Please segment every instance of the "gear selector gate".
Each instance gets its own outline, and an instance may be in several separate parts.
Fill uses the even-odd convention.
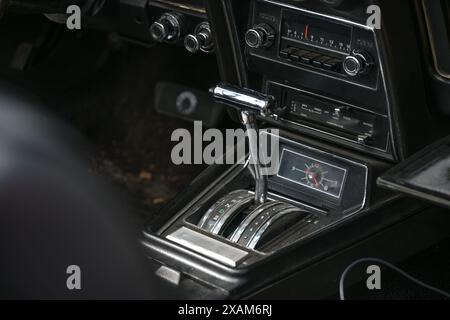
[[[249,151],[245,161],[222,169],[222,174],[211,183],[194,199],[158,232],[160,236],[212,260],[236,268],[261,260],[319,232],[363,210],[366,200],[366,191],[368,175],[368,168],[365,164],[336,155],[290,138],[284,131],[267,128],[258,131],[258,121],[272,115],[276,102],[274,97],[250,90],[226,84],[220,84],[210,90],[216,102],[232,108],[240,113],[243,125],[248,129],[256,131],[256,135],[247,134],[247,141],[240,141],[235,148],[247,142]],[[269,158],[268,151],[277,164],[275,172],[270,172],[262,163]],[[272,150],[265,148],[261,153],[260,146],[267,142]],[[272,143],[272,139],[277,139],[276,147]]]

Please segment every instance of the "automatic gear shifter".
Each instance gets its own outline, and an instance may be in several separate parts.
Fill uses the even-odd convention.
[[[211,234],[223,237],[243,247],[254,250],[259,250],[273,241],[286,230],[301,223],[307,224],[311,222],[311,213],[296,207],[289,203],[273,200],[267,201],[267,176],[262,167],[259,157],[259,151],[257,119],[257,115],[270,116],[275,103],[275,98],[254,91],[224,84],[220,84],[210,90],[216,101],[232,107],[240,111],[242,121],[247,129],[250,152],[250,156],[255,169],[255,193],[245,190],[238,190],[228,193],[211,206],[198,223],[198,227]]]
[[[255,185],[255,204],[263,204],[267,198],[267,176],[264,174],[259,157],[258,146],[258,136],[257,115],[268,116],[272,114],[272,109],[275,103],[275,98],[249,89],[239,88],[241,87],[225,84],[220,84],[210,90],[210,91],[216,101],[231,107],[240,111],[242,122],[246,127],[248,134],[249,147],[250,151],[250,156],[254,165],[256,187]]]

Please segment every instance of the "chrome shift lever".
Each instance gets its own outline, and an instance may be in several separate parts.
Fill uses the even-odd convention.
[[[216,102],[221,103],[236,109],[241,113],[242,122],[246,127],[248,134],[250,152],[250,156],[254,165],[255,177],[255,203],[260,204],[265,202],[267,198],[267,177],[263,172],[259,157],[258,146],[258,136],[257,115],[268,116],[272,114],[272,109],[275,103],[275,98],[249,89],[240,88],[240,87],[227,84],[220,84],[210,90]],[[257,134],[250,134],[254,132]]]
[[[267,199],[267,176],[262,172],[262,168],[259,157],[258,145],[258,129],[256,121],[256,114],[246,111],[241,111],[241,115],[242,121],[246,128],[247,132],[249,132],[248,137],[249,142],[250,156],[253,161],[255,176],[255,204],[263,204]],[[254,132],[255,134],[251,133]]]
[[[216,101],[232,107],[242,112],[245,111],[255,113],[264,116],[268,116],[272,114],[272,109],[274,106],[275,98],[250,89],[247,89],[232,85],[226,84],[220,84],[215,87],[211,88],[210,91]]]

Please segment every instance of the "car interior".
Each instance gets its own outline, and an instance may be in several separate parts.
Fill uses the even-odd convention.
[[[450,0],[0,0],[0,175],[1,275],[1,298],[113,298],[239,300],[335,300],[342,299],[363,300],[449,299],[450,285]],[[216,150],[214,163],[202,162],[203,150],[214,140],[208,132],[227,134],[243,130],[257,132],[241,139],[234,137],[224,150]],[[66,266],[79,264],[83,277],[83,292],[66,290]],[[370,264],[383,268],[382,291],[366,287]],[[278,165],[271,173],[257,154],[265,145]],[[193,137],[180,155],[185,161],[173,161],[181,141],[180,133]]]

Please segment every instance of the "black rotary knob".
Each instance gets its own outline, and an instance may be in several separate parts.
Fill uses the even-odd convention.
[[[252,29],[250,29],[246,32],[245,39],[246,43],[249,47],[257,49],[258,48],[269,47],[273,44],[275,37],[275,33],[272,27],[266,24],[255,25]]]
[[[186,50],[192,53],[197,53],[198,51],[202,51],[208,53],[213,51],[214,47],[213,37],[210,26],[208,22],[204,22],[199,25],[195,28],[194,34],[187,35],[185,38],[184,43]]]
[[[167,13],[161,16],[158,20],[151,25],[150,29],[150,33],[153,40],[157,42],[162,42],[164,41],[173,42],[177,41],[180,37],[181,33],[181,27],[180,18],[177,14]]]
[[[373,66],[373,60],[371,56],[367,52],[363,51],[354,51],[352,54],[346,57],[343,63],[343,68],[347,75],[354,77],[362,74],[366,74],[370,72],[370,71]]]

